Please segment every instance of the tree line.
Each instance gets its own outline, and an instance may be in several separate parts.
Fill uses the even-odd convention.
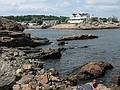
[[[10,20],[13,20],[19,22],[30,22],[34,23],[39,22],[45,20],[57,20],[59,24],[60,23],[64,23],[67,22],[68,18],[69,17],[63,16],[56,16],[48,15],[50,16],[42,15],[26,15],[24,16],[4,16],[2,17],[6,18]]]

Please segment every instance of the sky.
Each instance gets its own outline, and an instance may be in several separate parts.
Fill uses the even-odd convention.
[[[0,14],[1,16],[5,15],[9,16],[7,15],[35,15],[33,14],[38,15],[50,15],[65,16],[69,16],[73,14],[71,13],[86,12],[87,12],[91,14],[91,15],[105,17],[112,16],[116,16],[120,18],[120,0],[0,0]]]

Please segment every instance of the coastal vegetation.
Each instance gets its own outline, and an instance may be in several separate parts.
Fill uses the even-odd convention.
[[[37,23],[41,22],[40,23],[45,20],[57,20],[59,24],[60,23],[64,23],[67,22],[68,17],[64,16],[56,16],[48,15],[50,16],[42,15],[26,15],[24,16],[4,16],[2,17],[6,18],[10,20],[13,20],[19,22],[30,22],[35,23],[39,22]]]
[[[92,16],[85,19],[82,22],[78,23],[69,23],[69,20],[70,18],[66,16],[56,16],[48,15],[50,16],[44,15],[27,15],[23,16],[5,16],[2,18],[6,18],[6,19],[15,21],[20,23],[26,27],[24,28],[40,29],[38,28],[45,29],[49,28],[58,29],[81,29],[85,30],[98,29],[107,29],[120,28],[120,22],[118,18],[114,16],[112,17],[98,17]]]
[[[92,17],[88,19],[83,21],[83,22],[88,23],[95,23],[93,22],[102,23],[119,23],[120,22],[118,18],[114,16],[115,17],[107,17],[109,18],[102,17],[98,18],[100,17]]]

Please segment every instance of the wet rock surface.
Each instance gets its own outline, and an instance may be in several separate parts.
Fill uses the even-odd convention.
[[[63,78],[65,80],[71,81],[69,82],[73,85],[76,85],[78,80],[84,81],[89,80],[96,78],[101,77],[104,75],[107,70],[110,70],[114,67],[112,65],[106,62],[100,61],[93,61],[89,62],[80,67],[75,70],[69,75]]]
[[[3,18],[0,18],[0,30],[4,30],[17,31],[24,31],[24,27],[22,25],[15,22],[14,21]]]
[[[91,62],[90,62],[82,66],[80,70],[81,73],[93,75],[91,76],[96,77],[101,77],[99,76],[104,75],[107,70],[113,69],[113,66],[110,64],[106,62],[100,61],[93,61]]]
[[[78,35],[68,36],[64,36],[57,39],[57,41],[63,41],[76,40],[82,40],[91,39],[95,39],[99,37],[94,35],[93,35],[89,34],[91,35]]]
[[[41,38],[35,37],[37,38],[31,38],[31,34],[27,33],[20,32],[16,32],[5,30],[4,31],[0,31],[0,46],[13,47],[22,47],[29,46],[34,47],[42,45],[50,44],[49,40],[46,38]]]

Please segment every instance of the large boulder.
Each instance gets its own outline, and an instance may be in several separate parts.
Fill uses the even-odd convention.
[[[114,67],[112,65],[106,62],[100,61],[92,61],[90,62],[89,62],[80,67],[76,69],[71,73],[65,77],[63,77],[63,80],[67,80],[71,82],[70,83],[73,85],[76,85],[78,80],[84,81],[82,80],[88,80],[96,78],[101,77],[105,74],[106,71],[111,69]]]
[[[15,80],[15,72],[14,68],[10,65],[11,64],[5,61],[1,60],[0,61],[0,90],[10,90],[11,86]]]
[[[61,57],[61,53],[58,49],[46,48],[47,49],[43,49],[43,53],[41,54],[43,59],[51,59],[49,58],[55,59],[59,59]]]
[[[4,30],[17,31],[24,31],[24,27],[20,24],[15,22],[14,21],[3,18],[0,18],[0,30]]]
[[[100,76],[105,74],[106,71],[111,69],[114,67],[112,65],[106,62],[100,61],[92,61],[82,66],[80,70],[81,73],[93,75],[91,76],[96,77],[100,77]]]

